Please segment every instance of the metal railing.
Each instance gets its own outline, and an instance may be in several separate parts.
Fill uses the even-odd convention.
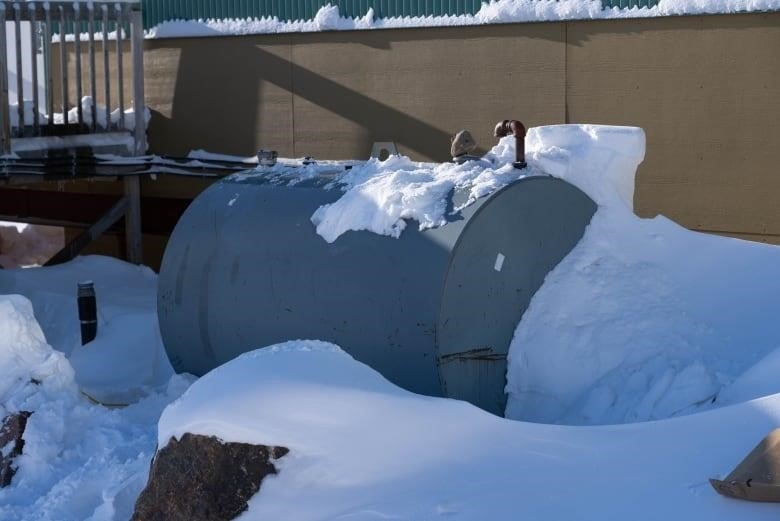
[[[99,143],[110,144],[112,135],[118,143],[132,138],[130,154],[142,155],[146,148],[144,112],[143,61],[143,26],[140,0],[115,0],[111,2],[88,1],[0,2],[0,72],[0,116],[0,153],[6,155],[18,148],[25,150],[67,147],[68,138],[80,136],[80,147],[89,142],[84,135],[107,134]],[[125,112],[125,79],[128,64],[132,74],[132,102],[133,126],[128,123]],[[15,62],[16,80],[16,99],[9,99],[9,75],[12,58]],[[30,71],[30,99],[25,99],[25,67]],[[130,64],[126,63],[126,42],[130,40]],[[21,144],[23,140],[37,140],[33,146]],[[15,49],[14,56],[9,56],[9,40]],[[12,109],[17,119],[12,126]],[[111,93],[116,94],[115,104]]]

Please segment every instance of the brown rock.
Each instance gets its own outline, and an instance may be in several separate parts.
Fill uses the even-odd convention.
[[[18,469],[12,465],[15,457],[21,455],[23,450],[24,442],[22,438],[28,419],[31,413],[26,411],[22,411],[5,417],[0,428],[0,488],[9,486],[13,477]]]
[[[278,473],[273,461],[287,454],[289,450],[283,447],[271,447],[241,443],[227,443],[215,437],[196,435],[187,433],[178,441],[172,438],[165,448],[158,451],[152,462],[148,484],[137,500],[132,521],[227,521],[233,519],[246,510],[248,501],[259,489],[262,481],[267,475]]]
[[[451,149],[451,154],[453,158],[468,154],[476,148],[477,144],[473,137],[468,130],[461,130],[452,138]]]

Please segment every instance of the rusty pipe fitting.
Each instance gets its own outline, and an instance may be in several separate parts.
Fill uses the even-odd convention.
[[[504,137],[510,135],[514,135],[516,142],[516,161],[512,164],[516,168],[521,169],[527,166],[525,159],[525,146],[524,142],[526,133],[526,129],[522,122],[515,120],[503,120],[497,124],[494,130],[494,137]]]

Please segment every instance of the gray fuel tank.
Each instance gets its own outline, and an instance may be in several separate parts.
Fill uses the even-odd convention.
[[[291,186],[275,184],[262,176],[232,176],[213,185],[194,200],[177,225],[166,249],[159,277],[158,313],[162,337],[175,370],[200,375],[246,351],[291,339],[318,339],[336,343],[358,360],[372,366],[395,384],[418,393],[463,399],[495,414],[504,415],[506,356],[513,333],[531,299],[547,275],[578,243],[597,206],[576,187],[548,175],[523,178],[452,215],[444,227],[422,231],[411,221],[398,239],[363,231],[346,233],[330,245],[316,233],[310,217],[319,206],[336,201],[343,192],[329,187],[326,177]],[[451,204],[456,206],[463,194],[453,193]]]

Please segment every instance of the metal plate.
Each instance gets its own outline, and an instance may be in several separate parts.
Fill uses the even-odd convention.
[[[574,186],[553,177],[530,177],[513,184],[494,195],[470,220],[454,249],[446,280],[437,330],[439,371],[445,396],[466,400],[495,414],[503,415],[506,403],[505,389],[506,357],[514,331],[533,296],[542,284],[546,275],[571,251],[581,238],[596,209],[592,200]]]

